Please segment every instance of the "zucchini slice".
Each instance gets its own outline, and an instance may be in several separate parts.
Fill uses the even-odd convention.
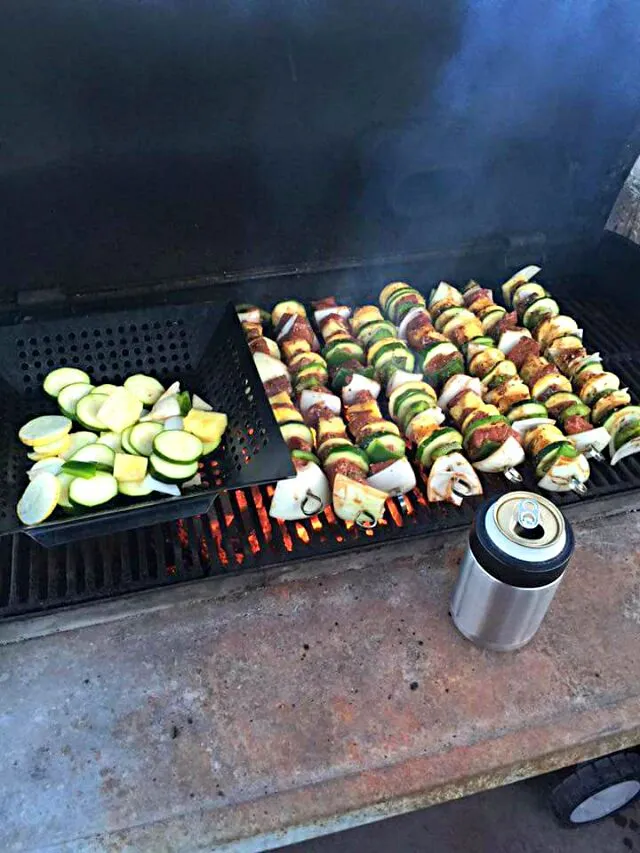
[[[64,452],[60,454],[64,459],[71,459],[77,451],[88,445],[96,443],[97,439],[96,433],[81,431],[83,432],[74,433],[69,435],[69,447]]]
[[[58,396],[58,403],[63,413],[69,417],[75,417],[77,402],[95,389],[90,383],[78,382],[66,386],[61,390]]]
[[[57,398],[61,390],[68,385],[75,383],[85,383],[90,384],[90,377],[86,372],[77,368],[59,368],[50,372],[46,377],[43,384],[44,391],[53,398]]]
[[[17,516],[22,523],[28,525],[38,524],[48,518],[57,506],[60,493],[60,483],[55,475],[49,472],[45,472],[30,482],[17,505]]]
[[[101,432],[98,441],[98,443],[106,445],[116,452],[119,452],[122,448],[122,438],[121,434],[113,432]]]
[[[102,406],[109,398],[108,396],[103,394],[92,393],[82,398],[77,403],[75,416],[79,423],[88,429],[99,431],[107,429],[107,425],[99,418],[98,413]]]
[[[118,494],[118,482],[110,473],[99,471],[91,479],[75,478],[69,485],[69,500],[73,506],[90,508],[103,505],[113,499]]]
[[[115,453],[110,447],[98,443],[94,443],[83,447],[74,454],[69,460],[71,462],[95,462],[100,470],[112,470],[115,458]]]
[[[142,497],[147,496],[152,493],[153,487],[150,478],[146,477],[139,482],[131,481],[118,481],[118,491],[119,493],[128,497]]]
[[[153,446],[154,440],[159,433],[163,432],[164,427],[161,423],[153,422],[138,423],[129,429],[127,436],[127,443],[135,453],[146,457],[150,456],[153,451]]]
[[[163,430],[155,436],[152,442],[152,452],[169,462],[184,464],[195,462],[201,457],[203,450],[202,441],[194,435],[184,430]],[[134,439],[136,427],[134,427],[129,440],[133,447],[137,447]]]
[[[198,462],[194,461],[189,463],[179,463],[167,461],[155,453],[152,453],[149,459],[150,472],[153,477],[162,482],[169,483],[182,483],[192,478],[198,470]]]

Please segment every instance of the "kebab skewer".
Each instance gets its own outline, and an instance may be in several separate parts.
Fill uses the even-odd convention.
[[[457,430],[443,425],[444,415],[438,407],[434,389],[424,379],[422,373],[413,373],[406,369],[411,362],[388,365],[376,343],[383,342],[385,347],[392,339],[397,342],[391,352],[404,353],[408,348],[393,325],[386,321],[377,306],[369,305],[359,308],[353,315],[352,326],[360,341],[368,345],[368,356],[379,372],[381,381],[385,383],[389,412],[408,441],[416,446],[416,463],[427,473],[427,495],[430,502],[445,501],[460,505],[463,498],[482,493],[482,487],[477,475],[462,453],[462,437]],[[401,331],[405,332],[411,321],[411,314],[418,310],[428,315],[423,306],[424,298],[416,291],[409,287],[407,305],[413,307],[403,310],[405,323]],[[385,288],[379,297],[383,303],[385,298]],[[419,322],[413,326],[418,335]],[[393,334],[389,335],[389,324],[393,329]]]
[[[590,474],[589,465],[581,450],[556,427],[548,411],[546,401],[556,394],[566,392],[567,380],[558,370],[539,355],[539,347],[528,331],[514,325],[514,318],[505,313],[489,330],[499,339],[497,347],[487,336],[472,338],[463,343],[469,373],[481,381],[483,401],[496,408],[498,413],[520,437],[526,451],[530,449],[529,433],[536,431],[539,446],[543,439],[547,441],[534,452],[540,454],[540,459],[530,453],[541,488],[553,491],[572,490],[581,495],[587,489],[584,485]],[[468,310],[489,315],[493,297],[490,291],[470,281],[462,297]],[[545,448],[554,444],[554,451],[540,452]]]
[[[640,406],[632,405],[628,389],[622,388],[618,375],[604,369],[599,353],[588,353],[582,342],[582,333],[573,317],[561,314],[559,305],[538,282],[522,279],[522,273],[518,273],[503,285],[503,295],[529,328],[545,354],[571,381],[572,387],[564,403],[591,419],[593,435],[597,436],[599,449],[603,449],[608,442],[612,465],[630,455],[640,452]]]
[[[334,355],[333,376],[332,386],[341,393],[349,431],[358,446],[365,452],[370,464],[370,475],[367,480],[368,484],[385,492],[391,496],[403,495],[415,488],[416,484],[415,472],[406,456],[406,446],[397,425],[384,418],[377,402],[381,385],[365,374],[364,351],[360,343],[353,334],[346,312],[350,313],[350,309],[342,307],[341,313],[330,311],[338,308],[334,297],[322,300],[322,308],[316,310],[316,317],[325,346],[323,351]],[[345,370],[351,375],[343,375]],[[353,365],[356,360],[359,367]],[[357,354],[353,345],[358,348]],[[340,361],[335,360],[337,354]]]
[[[263,334],[264,315],[255,306],[242,306],[238,313],[261,380],[285,442],[290,451],[296,475],[293,479],[280,480],[277,484],[270,504],[269,513],[272,517],[288,520],[298,520],[313,516],[322,511],[332,501],[328,482],[315,454],[315,435],[304,423],[302,415],[291,399],[292,389],[289,371],[280,359],[280,351],[277,343]]]
[[[363,527],[374,527],[384,513],[387,493],[366,484],[370,468],[367,455],[348,438],[346,426],[340,415],[341,401],[326,386],[329,370],[341,366],[344,362],[334,350],[321,355],[319,342],[308,319],[303,305],[295,300],[276,304],[271,315],[276,337],[292,372],[297,397],[304,422],[314,435],[318,455],[331,485],[334,511],[343,521],[352,521]]]
[[[472,377],[460,372],[459,379],[450,376],[442,390],[439,403],[446,408],[464,437],[464,446],[475,469],[489,473],[501,473],[512,482],[521,483],[523,477],[515,468],[524,461],[525,455],[519,435],[491,399],[483,398],[483,387],[479,379],[474,381]],[[445,336],[458,353],[464,367],[463,353],[475,341],[493,343],[485,335],[481,319],[465,307],[462,293],[444,281],[431,291],[429,309],[436,331]]]
[[[550,417],[557,421],[562,430],[570,439],[579,452],[602,461],[601,451],[607,445],[609,438],[605,430],[593,428],[589,420],[590,410],[572,392],[571,383],[555,364],[541,354],[542,347],[527,328],[518,326],[512,315],[508,315],[510,328],[504,328],[504,318],[496,331],[502,330],[499,339],[499,347],[514,365],[531,392],[531,401],[539,406],[542,418],[544,407]],[[490,291],[471,281],[464,290],[464,298],[471,311],[475,311],[494,297]],[[581,345],[580,339],[576,337],[576,341]]]

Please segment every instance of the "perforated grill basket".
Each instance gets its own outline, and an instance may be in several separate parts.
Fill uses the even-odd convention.
[[[0,328],[0,536],[21,529],[45,546],[205,513],[219,492],[274,481],[295,475],[289,454],[276,424],[232,304],[201,303],[190,305],[171,305],[105,313],[93,313],[71,318],[29,322]],[[51,369],[64,366],[77,366],[87,371],[95,384],[108,383],[121,384],[128,375],[141,372],[157,377],[165,386],[175,380],[228,416],[229,425],[220,448],[201,464],[202,485],[180,497],[155,496],[133,501],[122,497],[103,508],[70,517],[58,509],[44,524],[24,528],[16,517],[16,505],[27,483],[27,450],[16,437],[20,426],[36,415],[58,413],[57,404],[42,391],[42,380]]]

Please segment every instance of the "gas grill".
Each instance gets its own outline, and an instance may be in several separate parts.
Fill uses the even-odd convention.
[[[462,285],[471,277],[494,288],[525,263],[537,263],[564,312],[578,319],[587,342],[640,400],[640,298],[637,292],[638,248],[620,237],[602,239],[604,223],[640,148],[637,116],[629,100],[610,110],[614,82],[601,67],[597,84],[586,74],[582,100],[569,85],[556,103],[531,90],[536,74],[512,82],[529,108],[504,115],[487,85],[472,108],[460,111],[459,80],[477,76],[455,4],[406,3],[401,10],[377,3],[365,10],[340,3],[339,20],[316,9],[313,26],[286,6],[262,11],[258,31],[249,9],[245,21],[205,3],[166,18],[164,4],[105,4],[99,29],[102,51],[64,51],[33,42],[29,9],[38,8],[42,32],[65,33],[71,44],[93,44],[95,21],[70,4],[11,2],[0,51],[6,79],[24,84],[5,112],[12,129],[0,151],[4,254],[0,321],[3,359],[16,359],[21,383],[45,373],[56,344],[23,332],[31,324],[58,323],[65,343],[99,359],[92,315],[136,316],[135,330],[123,319],[121,335],[99,327],[113,354],[97,370],[107,381],[125,350],[141,349],[130,364],[169,372],[173,352],[190,373],[191,324],[206,332],[205,303],[217,317],[231,304],[250,302],[268,310],[281,299],[311,300],[331,295],[352,307],[374,301],[385,282],[406,279],[425,294],[440,278]],[[288,456],[277,436],[265,451],[244,420],[245,441],[224,449],[229,471],[245,463],[243,447],[259,451],[260,472],[226,481],[209,471],[213,502],[176,516],[148,506],[143,526],[100,528],[76,542],[50,538],[46,547],[18,531],[0,538],[0,618],[8,619],[194,580],[243,572],[468,528],[478,500],[465,500],[461,508],[427,503],[424,481],[404,499],[389,499],[384,519],[372,530],[338,520],[330,509],[303,522],[278,522],[267,515],[275,477],[289,474]],[[615,467],[594,461],[587,496],[554,496],[561,508],[600,504],[640,491],[640,460],[630,456]],[[245,347],[229,367],[225,330],[207,364],[209,386],[224,408],[255,372]],[[21,109],[48,78],[64,81],[51,95],[49,113],[65,117],[55,141],[39,112]],[[3,443],[14,441],[15,400],[4,397]],[[485,498],[508,489],[504,479],[484,476]],[[126,47],[136,59],[136,73],[114,61]],[[262,396],[253,407],[266,420],[271,412]],[[156,341],[155,321],[171,332],[167,340]],[[86,87],[79,100],[64,80]],[[536,486],[525,464],[523,488]],[[376,43],[376,51],[357,52],[357,45]],[[538,46],[541,68],[549,60]],[[159,342],[168,349],[147,354]]]

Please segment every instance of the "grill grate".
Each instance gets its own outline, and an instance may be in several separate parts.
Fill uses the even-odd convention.
[[[23,535],[0,538],[0,617],[13,617],[186,581],[269,567],[296,560],[330,556],[351,549],[378,546],[410,537],[424,537],[469,526],[480,498],[467,501],[459,508],[427,503],[425,481],[419,480],[418,487],[404,499],[389,499],[385,517],[375,530],[364,530],[336,519],[331,509],[313,518],[295,523],[274,521],[266,513],[274,486],[254,486],[218,496],[207,514],[47,549]],[[637,401],[640,397],[640,350],[633,331],[624,320],[602,314],[602,308],[582,302],[563,300],[565,311],[583,320],[587,348],[600,350],[609,368],[618,373]],[[561,506],[589,502],[640,490],[640,458],[631,456],[612,469],[607,463],[593,463],[588,496],[581,499],[571,493],[553,498]],[[504,478],[483,476],[486,497],[506,492],[509,487]],[[535,481],[525,465],[523,487],[535,491]]]

